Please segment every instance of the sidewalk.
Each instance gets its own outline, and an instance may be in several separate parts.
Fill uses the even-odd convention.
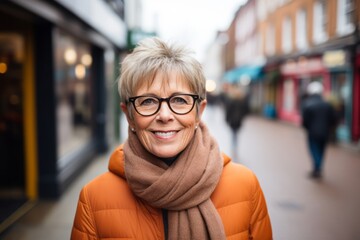
[[[75,182],[70,186],[62,197],[57,201],[48,201],[40,200],[33,209],[16,223],[8,230],[6,231],[4,236],[0,236],[0,240],[63,240],[70,239],[70,235],[79,194],[82,187],[88,182],[95,177],[106,171],[107,171],[108,155],[105,154],[95,159]]]
[[[304,132],[298,127],[257,117],[248,117],[239,133],[237,156],[237,160],[252,169],[258,177],[266,198],[273,228],[274,240],[351,240],[360,239],[360,210],[358,206],[360,201],[360,152],[350,151],[338,146],[330,146],[326,154],[324,180],[316,181],[306,178],[311,166],[306,146]],[[12,227],[2,239],[7,240],[32,240],[43,239],[60,240],[69,239],[72,224],[80,188],[91,179],[107,170],[108,154],[97,157],[58,202],[46,201],[41,201],[26,215]],[[208,107],[205,112],[203,119],[207,124],[214,137],[218,140],[221,150],[231,156],[231,140],[230,129],[225,125],[222,109],[215,107]],[[121,127],[126,127],[124,121]]]
[[[301,128],[287,124],[258,117],[248,117],[245,122],[243,127],[239,133],[238,148],[237,154],[240,162],[253,170],[257,175],[262,186],[267,202],[273,227],[274,239],[279,240],[351,240],[360,239],[360,210],[359,206],[360,198],[360,152],[337,146],[331,146],[327,149],[324,166],[324,177],[320,182],[309,179],[307,175],[311,168],[311,162],[307,150],[305,139],[305,134]],[[226,152],[231,153],[230,130],[223,122],[223,116],[219,108],[215,108],[205,114],[205,119],[214,136],[218,139],[221,149]]]

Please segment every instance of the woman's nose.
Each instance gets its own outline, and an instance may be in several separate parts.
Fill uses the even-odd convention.
[[[164,120],[162,121],[166,121],[170,119],[173,119],[173,114],[174,114],[171,110],[168,104],[165,101],[161,103],[160,108],[158,114],[159,119]]]

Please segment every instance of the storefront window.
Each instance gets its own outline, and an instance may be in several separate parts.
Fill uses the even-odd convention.
[[[115,66],[118,66],[115,62],[115,52],[111,49],[107,49],[104,54],[106,87],[106,116],[107,120],[106,129],[106,135],[110,144],[114,143],[117,135],[116,135],[115,131],[118,131],[118,127],[114,125],[116,124],[114,115],[116,111],[120,107],[119,104],[116,104],[117,96],[117,87],[115,75]]]
[[[344,72],[338,72],[340,73],[333,74],[332,77],[332,87],[331,91],[330,99],[329,99],[334,106],[337,111],[340,125],[345,123],[345,107],[349,104],[348,101],[350,99],[350,90],[349,85],[346,80],[346,73]]]
[[[295,96],[294,81],[291,79],[286,79],[284,82],[284,86],[283,84],[284,90],[283,107],[286,112],[290,112],[294,111],[295,105]]]
[[[92,58],[89,45],[70,36],[59,30],[55,30],[55,71],[56,89],[57,111],[57,129],[58,151],[58,157],[60,158],[80,148],[86,144],[91,140],[91,121],[92,117],[91,102],[91,85],[90,80],[91,74],[90,69],[92,62]]]
[[[331,78],[331,93],[326,96],[328,101],[332,104],[336,111],[337,116],[338,120],[338,123],[336,131],[336,136],[338,140],[345,141],[349,141],[351,137],[350,135],[351,115],[351,88],[348,80],[347,79],[347,72],[341,72],[336,72],[332,73]]]
[[[0,179],[0,198],[6,198],[11,191],[18,196],[19,191],[14,190],[24,186],[24,138],[23,93],[23,83],[24,59],[24,39],[20,34],[11,32],[0,32],[0,152],[1,156]]]

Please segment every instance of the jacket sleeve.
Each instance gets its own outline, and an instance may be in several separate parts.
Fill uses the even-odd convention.
[[[252,214],[250,222],[250,239],[257,240],[272,240],[272,229],[270,219],[268,212],[266,203],[265,198],[259,183],[255,175],[254,174],[254,179],[255,183],[254,185],[251,203],[251,208]]]
[[[308,109],[305,108],[307,107],[303,107],[302,114],[302,120],[301,124],[303,128],[308,129],[309,127],[309,116]]]
[[[71,234],[71,240],[93,240],[98,239],[96,236],[96,229],[92,211],[86,194],[86,188],[83,188],[80,194],[79,198],[76,212]]]

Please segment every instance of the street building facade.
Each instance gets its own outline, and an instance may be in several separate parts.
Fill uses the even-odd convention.
[[[117,73],[119,54],[126,50],[126,28],[124,20],[123,0],[94,0],[85,5],[78,1],[61,0],[51,1],[28,1],[14,0],[0,2],[0,152],[1,156],[0,185],[1,220],[0,232],[15,220],[7,218],[20,209],[25,203],[32,202],[40,198],[57,198],[96,155],[107,150],[108,146],[115,142],[117,137],[115,119],[113,108],[117,100],[113,87]]]
[[[224,77],[225,82],[233,84],[237,84],[247,92],[251,91],[250,99],[250,103],[252,110],[257,112],[261,111],[263,99],[263,84],[261,83],[262,77],[262,70],[264,63],[264,55],[259,47],[259,33],[257,24],[256,1],[252,0],[249,0],[237,10],[228,30],[229,40],[225,47],[226,49],[225,54],[230,54],[225,56],[226,62],[226,70]]]
[[[316,0],[283,0],[279,1],[257,0],[250,0],[239,8],[228,30],[229,39],[225,57],[227,65],[224,77],[225,82],[238,82],[250,75],[251,71],[233,71],[233,69],[243,69],[249,66],[258,66],[257,77],[250,77],[250,89],[253,101],[253,110],[268,117],[280,119],[299,126],[301,122],[301,112],[303,100],[306,96],[305,88],[310,82],[317,81],[323,84],[325,97],[337,108],[338,124],[335,135],[337,141],[348,143],[358,142],[360,137],[360,126],[359,67],[359,10],[358,1],[346,0],[334,0],[330,1]],[[239,36],[245,36],[248,32],[252,32],[245,40],[239,41]],[[243,19],[252,19],[252,24]],[[255,18],[251,13],[255,11]],[[248,30],[252,25],[252,31]]]
[[[278,63],[281,75],[278,84],[279,93],[276,106],[278,118],[298,124],[301,122],[301,109],[302,101],[305,96],[305,88],[311,81],[319,81],[324,85],[325,94],[338,110],[339,114],[339,125],[337,131],[337,138],[342,141],[352,141],[351,131],[352,127],[352,118],[353,100],[351,88],[353,81],[353,49],[356,43],[355,32],[355,24],[353,18],[355,11],[353,1],[298,1],[288,1],[274,9],[269,9],[266,1],[258,1],[258,7],[264,9],[263,20],[265,26],[263,30],[264,46],[264,51],[269,58],[268,64],[272,64],[272,61]],[[271,51],[271,46],[274,42],[276,48]],[[275,34],[271,33],[274,28]]]

